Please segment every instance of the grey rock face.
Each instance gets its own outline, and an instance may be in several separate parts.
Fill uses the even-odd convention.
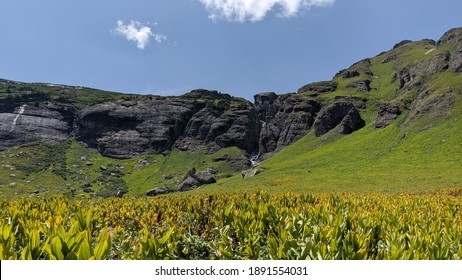
[[[419,88],[423,84],[423,80],[427,77],[437,73],[442,72],[448,69],[456,73],[462,72],[462,28],[457,28],[446,32],[436,44],[437,49],[441,48],[447,45],[451,45],[455,47],[455,51],[447,51],[434,55],[429,59],[423,60],[413,65],[399,70],[396,75],[395,78],[399,80],[399,89],[408,88]],[[426,40],[427,43],[435,45],[435,42],[430,40]]]
[[[258,146],[258,140],[260,129],[259,121],[254,106],[250,102],[242,100],[237,101],[228,96],[217,96],[217,98],[208,101],[206,106],[193,115],[189,120],[181,136],[173,147],[183,150],[193,150],[204,146],[208,151],[213,152],[225,147],[235,146],[250,153],[256,150]]]
[[[451,54],[449,59],[448,66],[450,70],[456,73],[462,73],[462,28],[458,28],[447,31],[441,38],[437,43],[437,48],[449,44],[455,46],[455,51]]]
[[[151,100],[131,101],[122,101],[100,104],[84,109],[79,113],[76,125],[76,133],[78,140],[84,142],[91,148],[97,149],[102,155],[119,158],[129,158],[144,154],[157,154],[167,151],[173,147],[183,150],[192,150],[201,147],[213,152],[225,147],[236,146],[249,152],[255,150],[258,145],[259,123],[253,106],[250,102],[236,99],[224,94],[213,91],[197,90],[181,97],[162,98],[158,97]]]
[[[350,83],[346,85],[346,88],[349,89],[355,89],[364,91],[368,92],[371,90],[370,83],[371,85],[371,81],[366,79],[360,79],[362,80],[357,80]]]
[[[340,133],[345,134],[351,133],[356,130],[364,127],[365,123],[361,118],[358,111],[352,103],[346,102],[337,102],[328,106],[321,111],[317,117],[314,123],[314,127],[315,135],[318,137],[326,133],[334,128],[341,123],[340,129]]]
[[[399,89],[407,89],[420,88],[423,83],[425,78],[436,73],[442,72],[448,69],[449,65],[450,57],[451,57],[449,51],[441,54],[436,55],[430,59],[421,61],[416,64],[400,69],[395,76],[395,79],[398,79],[399,83]]]
[[[405,124],[411,123],[420,117],[424,115],[426,119],[440,120],[448,117],[451,111],[449,110],[454,102],[453,97],[453,91],[450,89],[446,91],[439,95],[434,95],[430,89],[428,89],[420,92],[416,99],[412,103],[410,109],[409,115],[405,122]]]
[[[255,104],[262,126],[259,141],[259,153],[262,154],[270,153],[279,150],[304,136],[312,126],[317,113],[321,109],[321,104],[317,101],[313,99],[307,99],[295,94],[280,95],[275,98],[271,95],[266,94],[259,94],[255,96]]]
[[[436,46],[439,47],[440,47],[443,45],[451,44],[455,45],[459,46],[458,45],[462,44],[462,28],[455,28],[448,31],[436,42]]]
[[[449,62],[449,69],[454,72],[457,73],[462,73],[462,46],[459,46],[459,47],[452,55]]]
[[[399,107],[394,105],[388,104],[381,106],[377,116],[375,120],[376,120],[375,128],[382,128],[387,126],[398,117],[401,113],[401,111]]]
[[[16,146],[35,141],[40,141],[51,144],[56,144],[64,141],[70,139],[72,135],[73,113],[57,106],[47,105],[41,105],[37,106],[29,105],[22,105],[15,108],[12,113],[0,112],[0,150],[4,150]]]
[[[215,142],[220,148],[235,146],[240,148],[250,153],[257,148],[260,129],[260,125],[254,110],[241,110],[225,113],[212,127],[212,131],[216,131],[219,132],[225,129],[227,129],[225,133],[223,133],[215,138]]]
[[[361,117],[358,110],[354,107],[349,110],[347,114],[342,120],[340,124],[339,132],[342,134],[350,134],[359,129],[365,126],[365,122]]]
[[[91,148],[97,149],[102,155],[119,158],[128,158],[144,154],[157,154],[169,149],[181,134],[188,121],[197,109],[192,103],[186,102],[180,102],[176,100],[160,99],[161,98],[148,101],[126,101],[114,102],[96,105],[85,109],[80,112],[78,118],[77,129],[78,140],[84,142]]]
[[[265,122],[267,121],[266,117],[272,118],[277,113],[278,109],[273,105],[275,100],[278,98],[278,95],[273,92],[270,92],[266,93],[261,93],[254,96],[255,104],[258,116],[258,117],[261,121]]]

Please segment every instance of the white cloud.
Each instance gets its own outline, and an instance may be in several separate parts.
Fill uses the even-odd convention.
[[[151,37],[158,43],[161,43],[167,39],[165,35],[152,32],[150,27],[144,25],[138,21],[131,20],[130,23],[126,24],[122,21],[118,19],[116,28],[114,30],[115,33],[124,37],[130,41],[134,41],[139,49],[144,49],[147,45]],[[155,22],[154,25],[158,25]]]
[[[334,4],[335,0],[199,0],[205,7],[210,14],[210,18],[213,20],[222,19],[230,21],[234,21],[243,22],[248,20],[253,21],[259,21],[263,19],[269,11],[276,7],[280,9],[279,15],[283,17],[291,17],[297,15],[301,10],[310,8],[311,7],[326,7]]]
[[[160,34],[152,34],[152,36],[157,43],[161,43],[167,39],[166,35]]]

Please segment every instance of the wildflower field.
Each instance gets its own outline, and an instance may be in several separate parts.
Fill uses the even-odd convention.
[[[46,199],[26,198],[1,201],[1,232],[0,259],[226,259],[462,259],[462,189],[451,189],[430,193],[408,194],[305,194],[255,192],[235,194],[176,195],[148,198],[125,198],[76,200],[65,198],[50,198]]]

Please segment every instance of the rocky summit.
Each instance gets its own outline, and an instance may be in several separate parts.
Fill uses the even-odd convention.
[[[272,92],[256,93],[253,102],[216,91],[197,89],[180,96],[166,96],[123,94],[80,87],[38,83],[24,83],[0,79],[0,151],[8,151],[13,148],[42,143],[48,148],[40,151],[28,148],[31,156],[60,157],[51,147],[58,144],[64,150],[60,164],[45,163],[33,167],[23,162],[13,164],[11,159],[20,158],[21,154],[11,153],[2,154],[4,171],[0,170],[0,185],[10,184],[12,188],[32,181],[27,177],[53,167],[57,174],[66,180],[69,174],[84,182],[82,189],[89,193],[95,188],[103,189],[110,185],[119,185],[118,191],[133,191],[127,178],[138,182],[140,191],[156,189],[150,194],[191,189],[197,185],[198,175],[191,175],[186,183],[179,180],[185,174],[166,174],[174,156],[166,158],[162,166],[154,168],[149,159],[139,157],[154,155],[168,156],[172,152],[190,152],[205,153],[199,159],[189,161],[195,166],[184,166],[184,173],[194,167],[207,170],[209,161],[217,171],[216,180],[238,174],[281,151],[309,134],[322,140],[314,148],[369,127],[377,131],[393,125],[401,130],[411,128],[417,131],[424,131],[458,115],[456,108],[462,89],[460,84],[462,68],[462,28],[456,28],[445,33],[439,40],[403,41],[372,58],[366,58],[335,74],[332,80],[308,83],[292,93],[278,94]],[[104,158],[140,161],[132,172],[127,171],[122,164],[117,165],[100,160],[105,169],[88,171],[93,164],[89,151]],[[69,152],[70,142],[77,143],[83,150],[78,153]],[[160,179],[155,184],[145,185],[153,178],[172,178],[164,182]],[[145,179],[139,181],[131,172],[143,174]],[[73,183],[63,182],[68,190],[75,189]],[[147,168],[151,168],[155,174],[141,173]],[[81,160],[69,165],[71,156]],[[221,165],[222,161],[230,165],[228,170]],[[18,180],[19,169],[24,177],[22,181]],[[103,174],[97,178],[95,171]]]

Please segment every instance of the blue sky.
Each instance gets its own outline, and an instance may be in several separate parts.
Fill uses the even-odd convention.
[[[128,93],[145,93],[165,95],[179,95],[196,88],[213,89],[252,100],[255,93],[270,91],[281,93],[293,92],[306,83],[331,79],[335,73],[359,60],[392,48],[394,44],[402,40],[438,39],[448,29],[462,26],[462,0],[390,0],[386,1],[372,0],[153,0],[110,1],[94,0],[0,0],[0,78],[29,82],[46,82],[90,87]]]

